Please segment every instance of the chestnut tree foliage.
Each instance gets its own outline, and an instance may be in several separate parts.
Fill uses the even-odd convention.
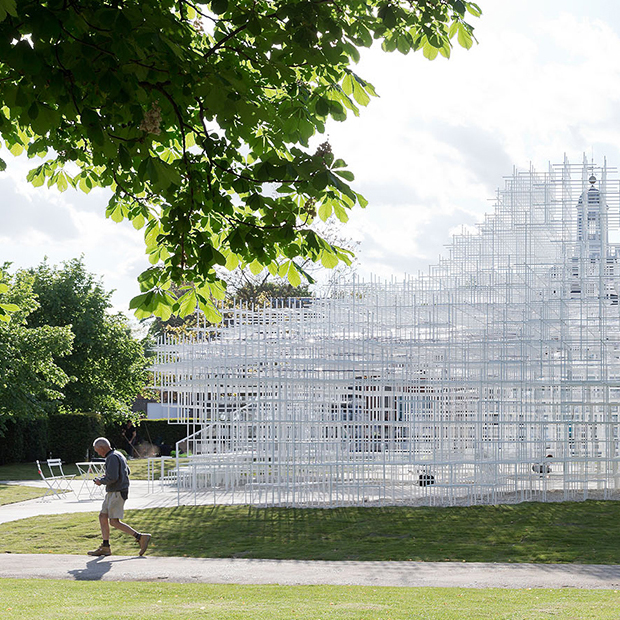
[[[73,187],[88,193],[95,186],[110,188],[112,194],[105,213],[116,222],[127,219],[143,231],[151,266],[138,277],[142,293],[130,302],[139,317],[185,315],[199,304],[210,319],[218,319],[211,302],[225,294],[217,269],[248,266],[255,274],[265,269],[297,286],[305,275],[302,262],[308,258],[328,268],[349,260],[350,252],[321,238],[311,227],[314,218],[347,220],[348,209],[367,202],[351,188],[352,173],[326,142],[311,149],[310,138],[325,131],[327,119],[344,120],[349,113],[357,114],[375,93],[371,85],[351,69],[359,58],[359,47],[370,47],[376,39],[386,51],[421,51],[426,57],[449,56],[454,42],[470,48],[474,30],[467,20],[480,14],[477,4],[463,0],[214,0],[200,4],[187,0],[0,0],[0,135],[10,154],[44,158],[27,176],[34,186]],[[169,294],[171,283],[191,282],[180,297]]]

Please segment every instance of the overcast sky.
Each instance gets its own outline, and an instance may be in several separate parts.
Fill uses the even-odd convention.
[[[464,226],[474,226],[491,207],[493,196],[513,167],[545,169],[549,162],[560,163],[565,153],[572,162],[579,163],[585,155],[615,167],[620,165],[620,4],[609,0],[521,0],[517,2],[479,1],[484,16],[474,20],[478,42],[469,52],[457,47],[449,61],[439,57],[431,63],[418,54],[383,53],[378,50],[366,51],[355,71],[374,85],[380,97],[344,123],[331,123],[328,134],[335,156],[345,159],[356,176],[355,189],[369,198],[369,207],[354,211],[345,232],[360,243],[358,273],[367,279],[371,273],[384,278],[417,272],[436,262],[452,234]],[[128,313],[129,300],[139,292],[135,278],[149,265],[143,250],[142,234],[126,222],[117,225],[104,217],[107,195],[105,191],[59,193],[56,189],[32,188],[24,180],[33,160],[14,159],[3,150],[9,169],[0,175],[0,263],[11,261],[14,268],[37,266],[46,255],[53,265],[83,254],[88,269],[101,277],[107,290],[115,289],[113,304]]]

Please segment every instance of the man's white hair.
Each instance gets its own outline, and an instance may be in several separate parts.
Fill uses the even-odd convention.
[[[111,448],[111,445],[108,439],[104,437],[98,437],[93,443],[93,447],[102,447]]]

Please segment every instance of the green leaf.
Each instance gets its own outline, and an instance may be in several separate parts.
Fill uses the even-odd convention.
[[[133,227],[137,230],[141,229],[144,225],[145,223],[145,219],[144,217],[141,213],[132,218],[132,223]]]
[[[216,299],[220,300],[224,300],[226,296],[226,288],[217,282],[215,282],[210,284],[211,295]]]
[[[339,204],[335,203],[333,209],[334,207],[334,213],[340,222],[346,223],[349,219],[349,217],[346,209]]]
[[[17,17],[16,4],[16,0],[0,0],[0,22],[4,20],[8,15],[15,17]]]
[[[92,183],[89,178],[82,173],[80,177],[78,182],[78,186],[80,190],[87,194],[91,191],[92,187]]]
[[[351,182],[355,180],[354,174],[352,172],[344,170],[334,170],[335,174],[344,179]]]
[[[461,23],[459,23],[458,28],[458,34],[457,39],[459,43],[462,47],[466,49],[470,49],[473,45],[473,41],[471,35],[468,31],[466,27]]]
[[[179,298],[178,302],[178,311],[181,316],[186,316],[191,313],[195,311],[197,305],[197,301],[196,294],[195,290],[192,288]]]
[[[226,263],[225,267],[230,271],[232,271],[238,267],[239,263],[239,259],[237,255],[232,252],[229,252],[226,258]]]
[[[342,88],[345,94],[349,95],[353,95],[354,83],[354,79],[351,73],[347,73],[344,78],[342,84]]]
[[[153,293],[151,292],[147,292],[132,298],[130,301],[129,306],[130,309],[142,308],[143,306],[148,304],[148,303],[152,297]]]
[[[126,172],[132,169],[132,161],[128,151],[126,147],[121,143],[118,148],[118,153],[119,161]]]
[[[163,321],[167,321],[172,315],[172,311],[173,299],[165,295],[160,294],[156,294],[154,297],[155,303],[152,312],[153,315],[160,317]]]
[[[145,292],[157,288],[169,288],[171,282],[167,281],[160,285],[160,282],[163,276],[161,268],[149,268],[140,274],[137,279],[140,285],[140,289]]]
[[[411,50],[412,45],[412,41],[408,38],[407,33],[397,36],[397,47],[398,51],[405,55],[409,53]]]
[[[393,29],[397,23],[397,19],[395,11],[391,4],[385,3],[380,7],[378,12],[378,16],[383,22],[388,29]]]
[[[124,217],[123,210],[120,204],[116,204],[115,208],[110,212],[109,216],[114,222],[119,223],[123,221]]]
[[[145,230],[145,242],[148,248],[156,246],[157,241],[157,237],[160,233],[161,229],[158,220],[154,219],[150,219],[148,223]]]
[[[353,93],[354,98],[358,104],[363,106],[367,106],[370,101],[370,98],[364,89],[357,80],[354,80]]]
[[[362,208],[364,208],[368,206],[368,200],[362,195],[358,193],[355,193],[355,197],[356,197],[359,204]]]
[[[35,120],[38,117],[39,113],[39,109],[36,101],[33,101],[29,108],[27,112],[28,116],[31,120]]]
[[[256,260],[251,263],[250,263],[249,267],[252,274],[257,275],[263,271],[264,267],[258,260]]]
[[[319,207],[318,214],[320,219],[325,222],[331,216],[333,211],[331,202],[326,201]]]
[[[228,8],[228,0],[213,0],[211,3],[211,9],[216,15],[220,15],[226,12]]]
[[[295,287],[300,286],[301,282],[301,278],[294,262],[290,261],[288,270],[287,274],[287,278],[291,285]]]
[[[7,165],[4,159],[0,158],[0,172],[2,172],[6,170]]]
[[[219,312],[214,306],[211,302],[205,302],[198,300],[199,306],[208,321],[212,323],[218,323],[222,320],[222,316]]]
[[[438,49],[433,46],[429,43],[428,42],[424,45],[423,50],[423,56],[430,60],[434,60],[437,57],[438,53]]]
[[[331,269],[337,266],[339,262],[338,258],[333,254],[324,250],[321,254],[321,262],[324,267]]]
[[[58,173],[57,178],[56,185],[60,192],[64,192],[68,189],[68,185],[67,178],[65,173],[61,171],[61,172]]]
[[[43,185],[45,178],[45,170],[44,166],[40,166],[36,168],[29,171],[27,175],[26,180],[31,183],[36,187]]]
[[[328,100],[327,100],[322,97],[320,97],[317,101],[315,108],[316,109],[316,113],[325,118],[329,113],[329,104]]]
[[[323,170],[313,177],[312,182],[313,187],[319,190],[323,190],[327,186],[329,179],[327,171]]]
[[[467,11],[471,14],[476,17],[480,17],[482,14],[482,12],[480,8],[476,3],[471,2],[467,2],[465,3]]]
[[[280,264],[278,267],[277,273],[279,277],[284,278],[287,276],[287,271],[288,273],[289,266],[288,262],[287,262]]]
[[[371,47],[373,42],[372,35],[363,23],[359,23],[356,34],[360,41],[362,46],[367,47]]]
[[[443,47],[439,48],[439,50],[440,54],[446,58],[450,58],[451,52],[451,46],[449,42],[450,41],[446,41]]]

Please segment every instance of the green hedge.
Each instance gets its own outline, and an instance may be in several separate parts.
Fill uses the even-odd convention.
[[[4,434],[0,438],[0,465],[41,460],[53,457],[72,463],[87,460],[95,456],[92,446],[93,440],[100,436],[108,437],[114,447],[127,450],[128,446],[123,438],[121,425],[104,424],[101,415],[94,413],[65,413],[26,419],[11,417],[3,421]],[[185,438],[187,434],[186,424],[168,424],[167,420],[144,420],[137,427],[140,444],[153,444],[157,447],[152,450],[141,449],[146,454],[155,455],[159,447],[174,449],[176,442]]]
[[[184,439],[187,435],[187,426],[184,424],[171,424],[166,420],[143,420],[137,425],[138,445],[151,444],[157,447],[168,446],[173,450],[176,442]],[[128,450],[128,446],[126,441],[122,435],[122,425],[106,425],[105,431],[105,435],[110,441],[114,447]]]
[[[53,458],[60,458],[65,462],[73,463],[87,460],[93,455],[92,444],[94,439],[103,435],[104,427],[101,416],[95,413],[68,413],[64,414],[51,414],[48,419],[49,430],[48,434],[49,452]]]
[[[0,438],[0,465],[22,462],[30,462],[47,458],[48,440],[48,420],[46,416],[40,416],[28,419],[11,417],[3,421],[3,434]]]

